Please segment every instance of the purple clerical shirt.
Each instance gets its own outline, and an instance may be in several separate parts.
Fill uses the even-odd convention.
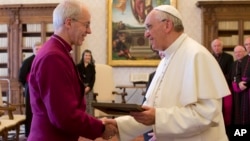
[[[72,49],[70,45],[57,35],[52,35],[51,39],[46,42],[34,59],[30,75],[30,84],[29,82],[31,104],[33,115],[31,131],[27,141],[77,141],[79,136],[82,136],[87,138],[94,139],[102,135],[104,126],[101,121],[89,115],[85,111],[86,107],[84,95],[81,91],[81,87],[75,65],[69,53]]]

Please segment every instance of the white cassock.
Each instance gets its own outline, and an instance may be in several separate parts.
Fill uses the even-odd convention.
[[[121,141],[129,141],[137,136],[142,134],[151,129],[153,129],[157,139],[157,141],[227,141],[228,139],[226,135],[222,111],[222,98],[230,94],[230,92],[224,76],[217,62],[207,49],[183,33],[165,52],[165,58],[163,58],[157,68],[156,73],[147,92],[146,96],[147,100],[143,103],[146,105],[151,106],[156,108],[155,124],[152,126],[146,126],[135,121],[133,117],[129,116],[124,116],[114,119],[117,121],[119,132],[119,137]]]

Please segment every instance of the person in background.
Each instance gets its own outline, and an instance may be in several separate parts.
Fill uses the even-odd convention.
[[[230,83],[230,78],[229,73],[231,69],[232,63],[233,65],[234,60],[232,55],[223,51],[223,42],[219,39],[214,39],[211,43],[211,45],[212,53],[215,58],[219,64],[228,83],[230,85],[231,81]]]
[[[211,43],[211,47],[213,56],[214,56],[218,63],[223,73],[229,87],[231,86],[230,73],[232,65],[234,60],[232,55],[227,53],[223,51],[223,42],[219,39],[214,39]],[[224,118],[227,135],[230,136],[230,129],[231,119],[232,97],[231,95],[227,95],[229,96],[223,98],[223,108],[222,106],[223,116]]]
[[[84,83],[85,89],[85,94],[87,102],[87,110],[86,108],[88,114],[94,115],[94,110],[91,104],[93,100],[93,91],[92,91],[95,81],[95,76],[96,72],[95,67],[95,62],[93,58],[92,54],[90,50],[87,49],[82,53],[82,57],[80,61],[76,66],[80,76]]]
[[[28,84],[29,80],[29,76],[31,68],[31,66],[36,54],[37,54],[42,46],[42,43],[40,42],[35,42],[33,46],[32,47],[33,55],[32,55],[24,60],[19,71],[19,75],[18,77],[19,81],[22,85],[24,87],[25,101],[25,118],[26,116],[25,125],[25,137],[28,137],[29,135],[30,129],[32,118],[32,113],[30,103],[29,85]]]
[[[144,102],[142,108],[146,110],[142,112],[131,112],[129,116],[121,116],[114,119],[106,119],[105,123],[112,123],[118,127],[120,141],[128,141],[152,129],[157,141],[172,141],[176,140],[189,141],[227,141],[228,139],[225,130],[224,122],[221,109],[222,109],[222,98],[230,94],[229,88],[222,72],[217,62],[207,49],[184,33],[184,28],[182,22],[182,16],[176,8],[170,5],[161,5],[154,8],[148,15],[145,20],[146,30],[144,34],[155,50],[163,51],[165,56],[160,62],[156,70],[156,72],[146,94],[146,101]]]
[[[86,6],[80,0],[64,0],[57,5],[53,12],[53,19],[54,33],[47,42],[45,42],[39,53],[35,58],[32,65],[29,84],[30,92],[30,99],[33,115],[30,134],[27,141],[78,141],[79,136],[94,140],[95,139],[102,136],[103,138],[107,139],[114,135],[117,129],[112,124],[104,124],[103,119],[98,119],[86,113],[86,106],[84,94],[84,82],[82,82],[79,76],[73,60],[70,54],[73,46],[80,47],[85,38],[89,34],[91,34],[90,23],[91,16]]]
[[[234,100],[234,106],[235,112],[237,109],[237,113],[234,113],[234,124],[235,128],[233,129],[245,128],[243,129],[249,130],[250,128],[250,86],[250,37],[247,37],[244,42],[244,45],[247,51],[247,55],[246,56],[242,58],[239,69],[239,73],[236,78],[236,80],[241,91],[239,94],[238,101]]]
[[[227,111],[225,112],[224,110],[224,113],[227,113],[227,116],[223,116],[225,117],[226,130],[227,128],[228,134],[227,132],[230,141],[233,141],[233,138],[235,130],[234,131],[235,125],[234,127],[236,118],[237,120],[237,115],[241,114],[239,112],[240,110],[238,105],[239,105],[240,94],[238,88],[233,88],[235,87],[233,83],[238,81],[236,79],[239,72],[239,66],[241,65],[241,61],[243,57],[247,55],[247,52],[244,46],[240,45],[238,45],[234,47],[234,55],[236,60],[234,62],[231,69],[230,74],[231,84],[230,86],[232,94],[229,98],[228,96],[226,101],[224,101],[224,105],[229,105],[226,107],[229,107]],[[226,102],[228,103],[225,103]]]
[[[245,47],[241,45],[237,45],[236,47],[235,45],[234,52],[235,60],[233,64],[230,72],[230,76],[231,82],[237,82],[237,76],[239,73],[239,68],[241,65],[242,59],[247,55],[247,51]],[[237,93],[238,93],[239,89],[238,91],[239,88],[238,88],[234,90],[232,86],[231,88],[233,89],[230,91]]]

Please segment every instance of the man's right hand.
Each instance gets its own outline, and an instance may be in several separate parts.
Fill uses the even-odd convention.
[[[102,138],[107,139],[107,140],[110,139],[117,134],[118,134],[117,124],[115,120],[113,119],[103,118],[101,119],[103,123],[104,125],[105,123],[105,131],[103,133]]]
[[[246,89],[247,87],[245,84],[247,83],[245,81],[241,81],[240,83],[239,81],[239,87],[242,91]]]

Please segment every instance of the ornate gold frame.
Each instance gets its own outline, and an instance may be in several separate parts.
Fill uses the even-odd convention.
[[[108,0],[107,4],[108,14],[107,26],[108,28],[108,39],[107,37],[108,43],[107,48],[108,54],[108,64],[112,66],[143,66],[148,67],[157,66],[160,60],[161,59],[145,59],[141,58],[137,59],[133,57],[133,56],[129,54],[126,56],[128,58],[123,57],[119,58],[120,57],[118,53],[119,51],[115,52],[118,54],[114,54],[113,45],[117,44],[113,36],[114,31],[112,26],[116,24],[113,20],[113,16],[116,14],[114,8],[116,6],[119,4],[126,4],[124,5],[118,5],[122,7],[117,7],[121,9],[118,10],[122,11],[128,7],[130,8],[131,11],[128,11],[134,14],[134,12],[136,12],[131,10],[133,8],[132,3],[136,2],[133,0]],[[125,33],[130,32],[128,36],[126,34],[126,38],[131,38],[132,42],[134,42],[136,45],[142,43],[144,48],[147,47],[146,43],[144,42],[149,42],[144,37],[144,30],[143,23],[139,23],[144,21],[143,20],[143,19],[140,21],[136,18],[131,16],[126,15],[124,16],[136,19],[137,19],[138,23],[142,24],[142,27],[136,29],[123,30]],[[177,6],[176,0],[166,0],[164,1],[170,2],[171,5]],[[157,5],[154,5],[155,4],[155,0],[144,0],[147,1],[153,1],[152,5],[149,6],[153,7]],[[149,46],[148,46],[147,50],[141,50],[147,53],[150,48]],[[136,38],[136,42],[132,41]],[[120,14],[127,14],[125,12]],[[116,39],[121,41],[119,35],[119,39]],[[129,51],[131,48],[131,46],[129,46]],[[144,2],[147,7],[146,3],[148,2]],[[146,40],[141,40],[143,38]],[[143,42],[138,42],[138,41],[142,41]],[[117,22],[117,26],[119,26]],[[153,50],[151,53],[153,54]],[[115,60],[114,56],[116,56]],[[130,4],[131,7],[129,7]],[[144,12],[146,11],[145,9]],[[120,30],[115,30],[118,31]],[[139,52],[140,54],[140,49]]]

